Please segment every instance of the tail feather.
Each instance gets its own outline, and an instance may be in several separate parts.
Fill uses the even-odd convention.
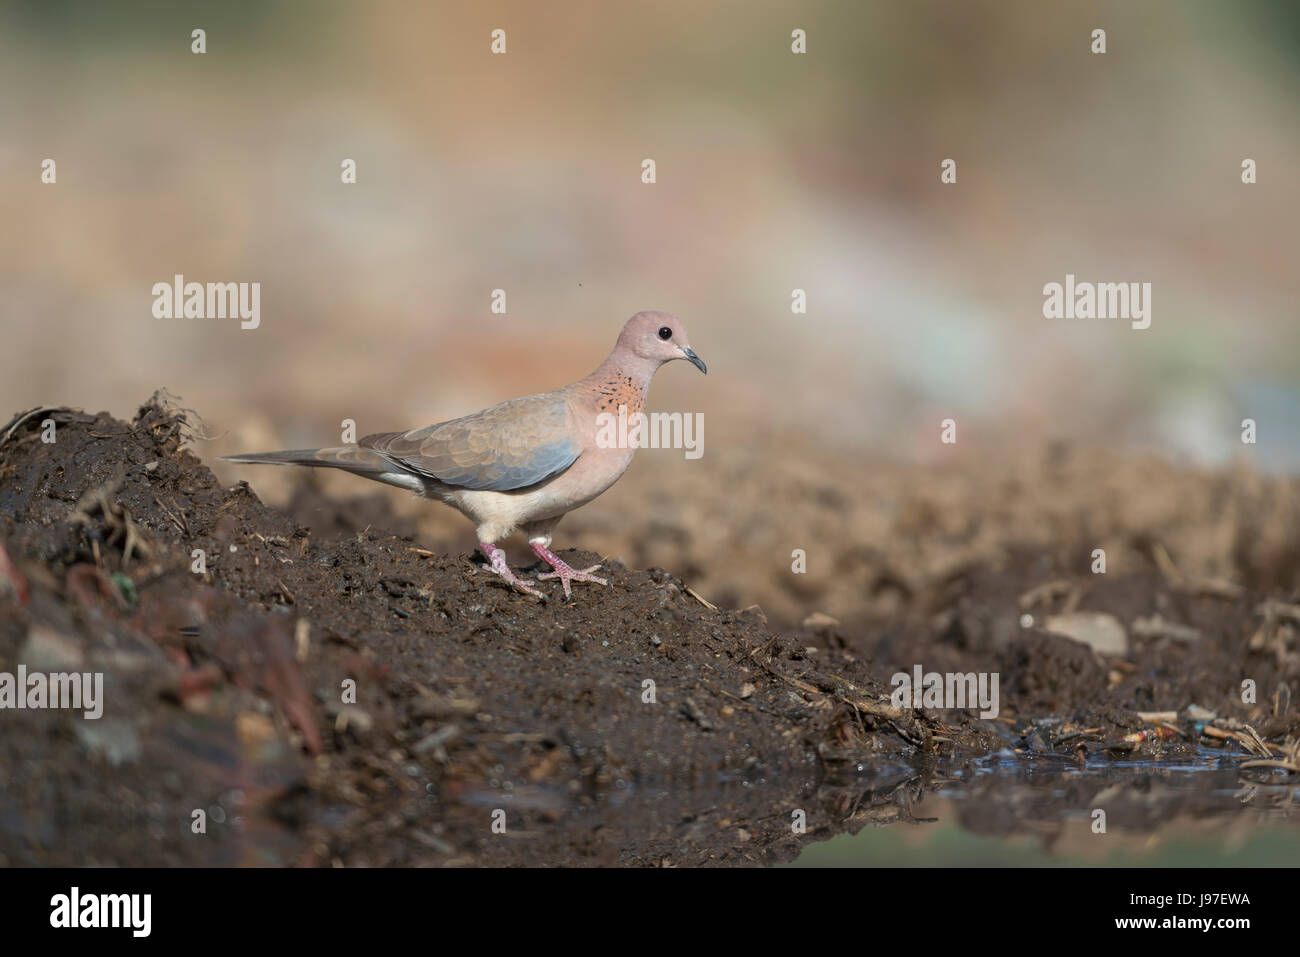
[[[423,489],[423,483],[417,477],[371,451],[357,446],[345,446],[333,448],[312,449],[243,454],[221,457],[219,460],[245,464],[269,464],[335,468],[388,484],[415,490]]]

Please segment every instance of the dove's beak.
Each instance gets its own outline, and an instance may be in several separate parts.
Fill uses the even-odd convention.
[[[707,368],[703,360],[689,347],[683,347],[682,350],[684,357],[698,368],[703,373],[707,375]]]

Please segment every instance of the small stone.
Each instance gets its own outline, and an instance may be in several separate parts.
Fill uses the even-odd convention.
[[[18,652],[18,660],[27,665],[29,670],[48,672],[75,671],[81,670],[85,657],[84,649],[78,641],[44,625],[34,623],[29,629],[25,643]]]
[[[275,739],[277,735],[274,725],[270,718],[265,715],[250,711],[246,711],[238,714],[235,719],[236,734],[242,743],[247,746],[257,747]]]
[[[841,624],[839,620],[822,612],[814,612],[802,620],[802,626],[809,629],[830,628],[837,627]]]
[[[1123,625],[1112,615],[1096,612],[1074,612],[1047,617],[1044,627],[1049,631],[1063,635],[1085,644],[1101,654],[1126,655],[1128,645],[1126,632]]]
[[[133,724],[125,719],[101,718],[94,720],[78,720],[75,724],[75,731],[78,739],[89,752],[103,756],[114,767],[139,760],[142,752],[140,738]]]

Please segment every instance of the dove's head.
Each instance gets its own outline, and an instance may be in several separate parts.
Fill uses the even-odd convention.
[[[674,315],[656,311],[645,311],[635,314],[625,325],[618,340],[618,349],[629,352],[641,359],[660,365],[675,359],[685,359],[707,374],[707,367],[691,348],[684,324]]]

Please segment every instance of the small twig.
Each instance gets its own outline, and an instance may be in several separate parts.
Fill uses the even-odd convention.
[[[1017,601],[1021,610],[1028,610],[1042,602],[1049,602],[1054,599],[1069,593],[1075,587],[1069,580],[1060,579],[1041,584],[1030,589],[1022,594]]]
[[[1243,762],[1239,765],[1239,769],[1264,768],[1270,768],[1286,770],[1292,773],[1300,773],[1300,766],[1294,763],[1286,761],[1274,759],[1257,759]]]
[[[131,435],[144,431],[148,431],[150,427],[144,426],[132,429],[114,432],[100,433],[87,430],[87,434],[94,438],[107,438]]]
[[[154,499],[155,502],[184,535],[188,536],[190,532],[187,524],[180,519],[161,501],[159,497],[155,496]]]
[[[1163,544],[1157,541],[1152,546],[1152,556],[1160,572],[1171,585],[1178,587],[1183,584],[1183,578]]]
[[[1172,722],[1177,720],[1178,713],[1175,711],[1162,711],[1160,712],[1136,712],[1139,719],[1145,722],[1150,723]]]
[[[73,409],[65,407],[43,407],[39,406],[16,416],[5,428],[3,435],[0,435],[0,445],[5,444],[19,428],[35,417],[47,413],[82,413],[81,409]]]
[[[716,610],[719,608],[698,594],[694,589],[688,587],[684,589],[686,593],[697,600],[703,605],[711,610]]]
[[[1133,622],[1130,630],[1135,637],[1144,638],[1169,638],[1179,642],[1188,643],[1199,641],[1201,637],[1200,631],[1192,627],[1166,621],[1158,613],[1145,618],[1140,618]]]
[[[1300,605],[1281,602],[1281,601],[1270,600],[1262,603],[1256,607],[1256,614],[1271,620],[1278,618],[1285,618],[1300,624]]]
[[[1225,579],[1211,579],[1207,578],[1191,581],[1188,585],[1188,590],[1200,594],[1227,600],[1235,600],[1241,598],[1245,593],[1245,589],[1240,585]]]

